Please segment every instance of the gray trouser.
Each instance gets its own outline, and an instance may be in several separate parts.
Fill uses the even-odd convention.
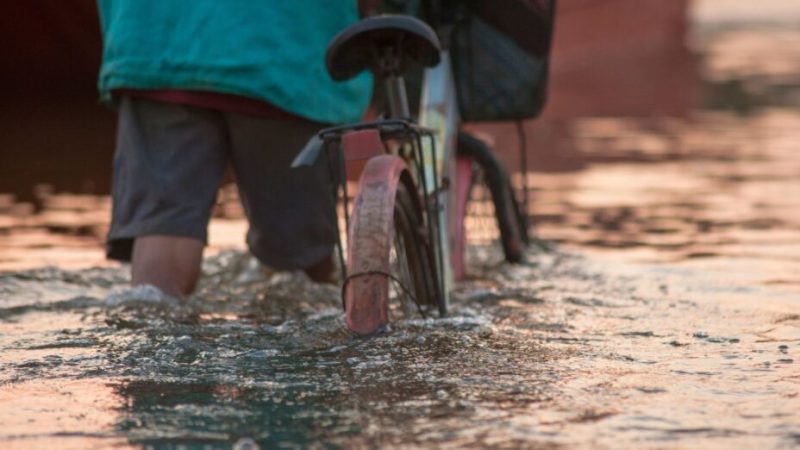
[[[311,122],[279,120],[125,97],[120,104],[116,151],[114,161],[112,199],[112,222],[107,241],[107,256],[111,259],[130,261],[133,241],[136,237],[151,235],[170,235],[195,238],[207,243],[207,227],[226,164],[232,165],[249,226],[246,239],[249,249],[262,263],[278,269],[298,269],[315,264],[331,253],[335,242],[335,220],[327,167],[321,157],[313,167],[290,168],[291,160],[323,125]]]

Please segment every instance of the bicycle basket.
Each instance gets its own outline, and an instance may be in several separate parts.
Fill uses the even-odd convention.
[[[543,108],[546,100],[549,59],[555,14],[556,0],[504,0],[500,2],[489,0],[382,0],[382,12],[418,15],[433,25],[447,24],[452,26],[449,43],[461,117],[467,121],[519,120],[538,116]],[[420,86],[415,74],[408,77],[412,93]]]
[[[485,0],[471,2],[465,20],[460,21],[454,29],[450,46],[461,115],[464,121],[518,120],[538,116],[543,108],[546,100],[549,58],[556,0],[505,0],[500,3]]]

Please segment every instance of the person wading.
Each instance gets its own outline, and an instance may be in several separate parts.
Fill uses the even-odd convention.
[[[291,160],[314,133],[324,126],[360,120],[371,96],[371,80],[367,74],[345,83],[333,82],[324,67],[325,46],[336,33],[359,18],[356,1],[305,0],[301,2],[234,0],[97,0],[104,45],[98,84],[101,100],[118,110],[117,140],[113,166],[112,219],[107,241],[107,258],[132,262],[132,284],[151,284],[172,295],[189,295],[194,289],[199,274],[211,211],[226,165],[231,164],[249,225],[246,240],[249,249],[264,265],[277,269],[304,269],[315,281],[332,278],[335,225],[327,171],[321,157],[315,166],[290,169]]]

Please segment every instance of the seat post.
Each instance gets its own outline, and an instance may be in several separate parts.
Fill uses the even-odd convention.
[[[391,75],[385,78],[384,83],[387,95],[390,117],[404,119],[411,118],[405,86],[405,82],[403,77],[399,75]]]
[[[326,67],[333,80],[342,81],[353,78],[365,69],[371,70],[377,80],[383,80],[388,103],[388,114],[395,119],[412,119],[403,74],[410,68],[415,66],[430,67],[436,66],[440,61],[440,43],[435,31],[422,21],[414,17],[403,15],[385,15],[367,18],[348,27],[337,35],[330,44],[326,52]]]

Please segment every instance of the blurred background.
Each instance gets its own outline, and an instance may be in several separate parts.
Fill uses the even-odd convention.
[[[800,2],[789,0],[560,0],[552,59],[549,100],[543,117],[525,123],[531,172],[525,180],[533,191],[529,214],[536,234],[570,249],[608,254],[628,260],[685,266],[800,292],[800,159],[797,155],[800,121]],[[42,266],[81,267],[104,264],[102,245],[110,213],[109,190],[115,126],[115,113],[98,104],[95,86],[101,46],[94,0],[30,0],[4,3],[0,31],[0,271]],[[211,228],[211,250],[243,247],[245,224],[232,185],[222,187]],[[509,168],[516,168],[518,140],[514,123],[468,124],[490,136]],[[476,212],[470,223],[472,242],[486,242],[496,235],[488,216]]]

